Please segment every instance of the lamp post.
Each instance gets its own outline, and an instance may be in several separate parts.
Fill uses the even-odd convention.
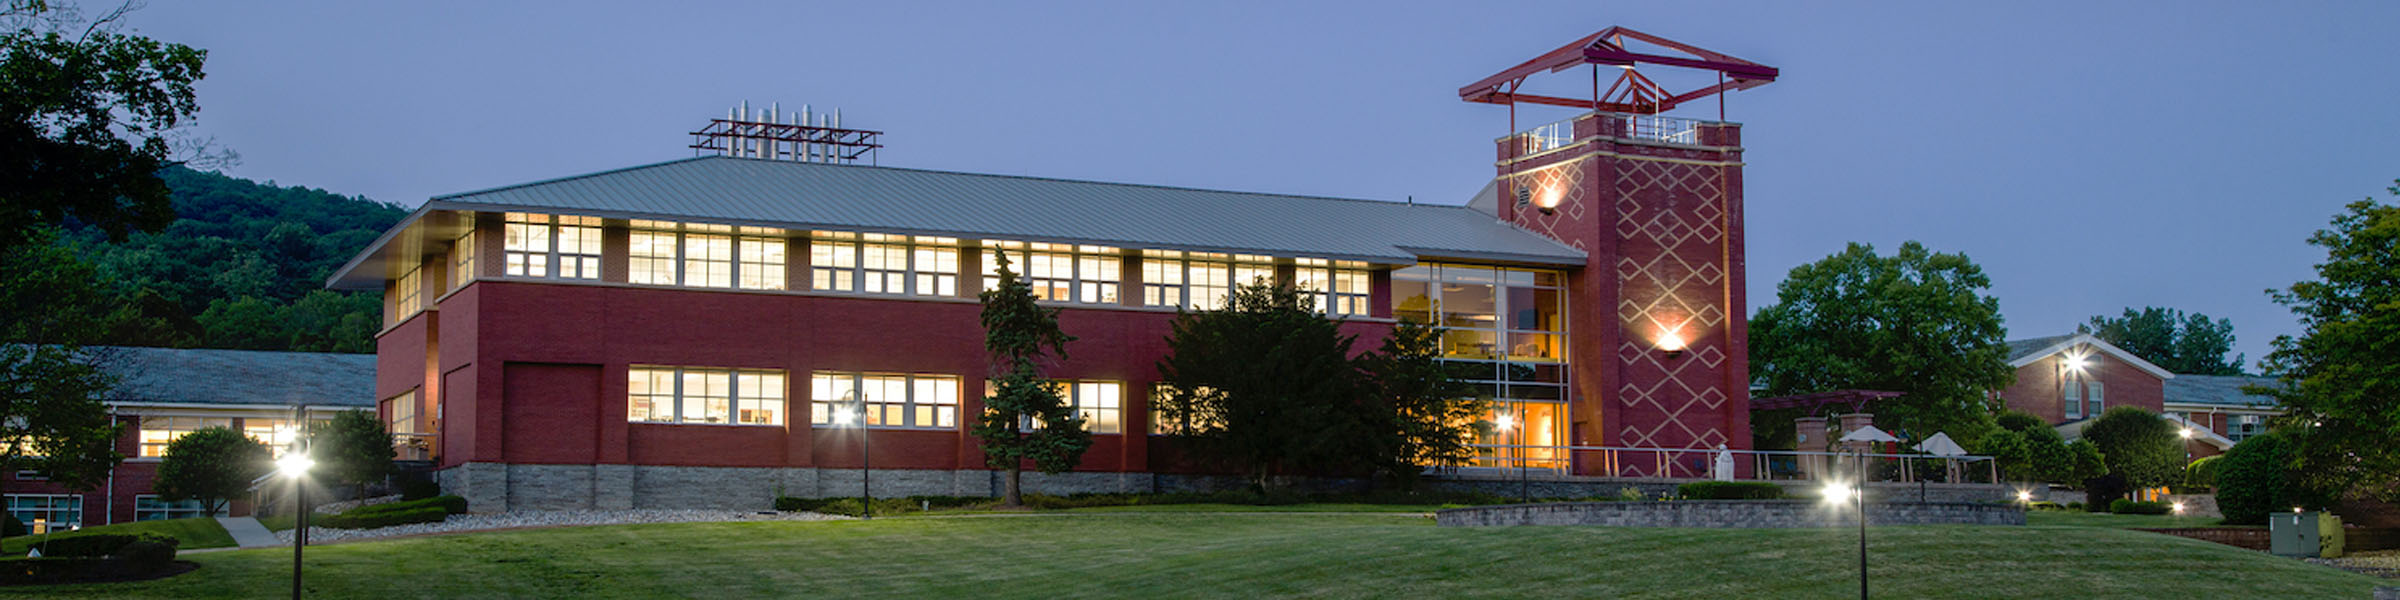
[[[861,489],[862,507],[862,520],[872,520],[871,471],[871,437],[867,427],[863,397],[852,391],[853,403],[857,408],[845,408],[836,415],[837,420],[856,429],[861,439],[862,451],[862,484]]]
[[[1516,436],[1516,444],[1511,445],[1517,455],[1515,459],[1518,464],[1520,475],[1520,490],[1521,502],[1530,503],[1529,484],[1525,474],[1525,453],[1522,447],[1523,435],[1520,430]],[[1496,419],[1496,426],[1504,432],[1516,430],[1518,426],[1517,419],[1513,415],[1505,414]],[[1509,441],[1504,433],[1503,442]]]
[[[1860,570],[1860,600],[1868,600],[1868,559],[1866,539],[1867,525],[1867,517],[1864,499],[1866,469],[1864,461],[1864,450],[1862,449],[1855,455],[1856,479],[1858,486],[1855,495],[1858,508],[1858,529]]]
[[[302,565],[303,549],[307,543],[308,521],[310,509],[306,502],[304,478],[315,462],[304,453],[294,451],[276,461],[277,470],[292,482],[294,493],[294,503],[298,513],[296,524],[293,560],[292,597],[297,600],[302,596]]]

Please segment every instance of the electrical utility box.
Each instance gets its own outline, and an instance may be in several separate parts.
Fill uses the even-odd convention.
[[[2319,512],[2276,513],[2269,517],[2270,549],[2274,555],[2292,557],[2339,557],[2343,554],[2344,537],[2339,516]]]

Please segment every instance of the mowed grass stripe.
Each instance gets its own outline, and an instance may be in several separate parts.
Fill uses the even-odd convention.
[[[1383,516],[1160,513],[1070,517],[668,524],[527,530],[334,545],[308,550],[311,597],[410,598],[551,597],[555,598],[938,597],[1061,598],[1324,597],[1400,597],[1843,598],[1857,595],[1854,529],[1740,530],[1559,527],[1439,528],[1426,519]],[[1877,527],[1869,532],[1877,597],[2008,598],[2361,598],[2379,580],[2250,551],[2162,535],[2102,527]],[[158,582],[10,589],[37,597],[213,598],[278,595],[288,584],[288,549],[194,554],[203,570]]]

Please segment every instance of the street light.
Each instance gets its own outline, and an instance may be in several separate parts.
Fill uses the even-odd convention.
[[[307,543],[308,519],[311,509],[306,503],[304,478],[316,462],[302,452],[292,451],[276,461],[277,471],[293,482],[294,502],[298,512],[295,536],[293,563],[292,597],[296,600],[302,597],[302,563],[303,549]]]
[[[1521,432],[1516,436],[1517,443],[1513,449],[1518,453],[1517,460],[1520,472],[1520,490],[1521,502],[1530,503],[1529,484],[1526,474],[1525,453],[1522,447],[1523,436]],[[1496,419],[1496,427],[1504,432],[1515,430],[1518,424],[1513,415],[1504,414]],[[1504,434],[1503,441],[1508,441]]]
[[[839,423],[857,429],[861,440],[862,450],[862,485],[861,489],[862,505],[862,520],[872,520],[871,501],[871,437],[868,433],[863,415],[864,405],[863,399],[853,391],[852,396],[857,408],[845,407],[836,411],[835,420]]]

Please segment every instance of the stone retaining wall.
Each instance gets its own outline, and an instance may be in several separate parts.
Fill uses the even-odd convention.
[[[1843,510],[1814,501],[1800,500],[1688,500],[1530,504],[1445,509],[1437,512],[1437,523],[1443,526],[1578,525],[1632,527],[1741,528],[1792,528],[1856,526],[1856,509]],[[2024,525],[2024,510],[2004,504],[1960,503],[1868,503],[1868,525],[1924,525],[1947,524],[1988,525]]]
[[[1695,480],[1650,478],[1553,478],[1536,477],[1524,480],[1495,477],[1462,477],[1431,480],[1425,486],[1435,490],[1480,492],[1505,497],[1528,496],[1535,499],[1618,498],[1631,488],[1647,499],[1674,495],[1678,486]],[[1869,499],[1902,502],[2003,502],[2014,500],[2014,489],[2008,486],[1984,484],[1908,483],[1869,483]],[[1820,494],[1821,481],[1773,481],[1785,488],[1787,497],[1814,498]]]

